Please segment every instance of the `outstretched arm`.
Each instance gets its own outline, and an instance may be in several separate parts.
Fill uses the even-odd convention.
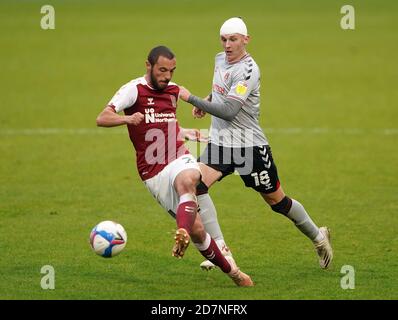
[[[218,103],[207,101],[193,95],[191,95],[189,91],[183,87],[180,87],[180,98],[185,101],[193,105],[199,109],[220,118],[228,121],[232,121],[240,110],[243,105],[243,103],[234,99],[228,98],[222,103]]]
[[[135,113],[131,115],[120,115],[116,113],[116,112],[112,106],[107,106],[98,116],[96,120],[97,126],[104,127],[111,127],[123,125],[128,124],[136,126],[137,125],[144,119],[144,115],[142,113],[138,112]]]

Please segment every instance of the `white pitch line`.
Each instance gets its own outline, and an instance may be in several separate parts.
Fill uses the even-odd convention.
[[[123,134],[127,134],[127,128],[36,128],[34,129],[0,129],[0,136],[24,136],[47,135],[104,135],[113,134],[118,135]],[[349,128],[267,128],[263,129],[266,135],[267,133],[276,134],[296,135],[300,134],[321,135],[333,134],[352,135],[374,134],[383,135],[398,135],[398,128],[385,128],[371,129]],[[206,129],[201,129],[201,133],[205,133]]]

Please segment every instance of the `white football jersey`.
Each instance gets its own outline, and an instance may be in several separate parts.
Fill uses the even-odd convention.
[[[228,97],[242,102],[243,106],[234,119],[229,121],[213,116],[210,131],[210,142],[217,145],[228,147],[249,147],[254,146],[267,145],[268,142],[259,124],[260,102],[260,72],[256,63],[249,54],[245,55],[240,61],[230,64],[226,59],[226,54],[223,52],[216,55],[215,60],[215,68],[213,80],[212,97],[212,102],[223,103]]]

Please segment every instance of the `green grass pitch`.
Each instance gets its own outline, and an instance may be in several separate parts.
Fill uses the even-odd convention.
[[[47,1],[0,1],[1,69],[0,160],[0,299],[398,299],[398,89],[398,12],[397,1],[352,0],[348,1],[253,1],[159,1]],[[286,193],[302,202],[317,224],[330,226],[335,255],[332,270],[320,270],[313,247],[288,220],[272,212],[255,192],[245,188],[238,176],[230,176],[211,190],[225,236],[241,269],[251,275],[257,286],[250,288],[237,288],[221,271],[203,272],[198,268],[202,258],[192,246],[181,261],[171,257],[174,222],[151,197],[137,175],[133,150],[125,128],[96,128],[95,119],[117,89],[129,80],[145,74],[144,61],[149,50],[160,43],[169,46],[177,55],[177,68],[173,80],[201,96],[210,93],[214,56],[221,48],[218,39],[219,26],[226,19],[237,14],[245,18],[253,41],[247,47],[262,71],[261,124],[268,136]],[[125,250],[114,259],[103,259],[92,252],[87,241],[94,224],[109,219],[121,222],[130,237]],[[181,124],[186,127],[208,128],[210,119],[196,120],[191,118],[189,105],[180,102],[178,114]],[[55,7],[55,30],[42,30],[40,7],[46,3]],[[342,30],[340,9],[346,3],[355,7],[355,30]],[[43,290],[40,285],[43,275],[39,272],[45,264],[55,268],[55,290]],[[355,289],[341,289],[342,269],[347,264],[355,269]],[[194,151],[199,146],[189,144]]]

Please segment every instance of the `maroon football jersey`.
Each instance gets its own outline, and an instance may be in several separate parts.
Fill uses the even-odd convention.
[[[132,125],[128,125],[128,130],[130,139],[135,147],[138,171],[142,180],[146,180],[158,174],[166,165],[180,156],[190,152],[185,148],[183,139],[179,137],[180,129],[176,117],[176,110],[179,91],[179,87],[175,84],[171,82],[164,90],[156,90],[148,85],[144,77],[133,80],[121,87],[109,103],[117,113],[123,110],[126,115],[131,115],[140,111],[144,116],[144,120],[136,126]]]

